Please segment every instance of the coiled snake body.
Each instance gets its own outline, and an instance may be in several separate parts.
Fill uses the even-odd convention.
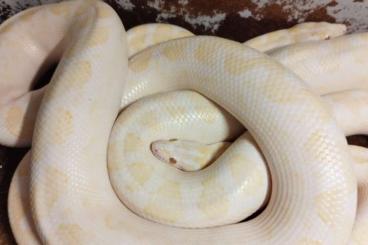
[[[33,117],[25,114],[25,106],[32,105],[30,111],[36,111],[40,103],[32,139],[32,150],[22,161],[13,180],[9,201],[12,227],[19,243],[86,244],[178,243],[197,244],[236,244],[245,242],[251,244],[309,244],[313,243],[340,244],[349,243],[356,212],[356,178],[352,169],[353,161],[342,130],[347,134],[359,132],[339,117],[338,105],[349,109],[349,98],[356,96],[357,91],[348,92],[340,99],[341,93],[325,96],[323,101],[317,95],[341,90],[320,90],[311,84],[314,73],[307,73],[310,63],[292,62],[293,50],[313,48],[318,42],[296,44],[293,48],[275,49],[271,52],[284,66],[264,54],[236,42],[214,37],[189,37],[168,42],[143,50],[131,58],[128,65],[128,51],[124,29],[119,19],[112,9],[102,2],[83,1],[63,3],[29,10],[18,16],[18,20],[41,21],[44,17],[53,18],[54,38],[45,43],[26,42],[25,50],[31,52],[30,59],[39,64],[60,61],[50,84],[46,87],[21,96],[29,87],[30,81],[25,81],[15,73],[7,75],[14,80],[12,94],[8,94],[2,108],[11,122],[23,119],[20,125],[30,123],[29,132],[22,132],[22,127],[1,127],[9,136],[2,144],[15,145],[26,145],[32,136]],[[255,140],[244,134],[213,164],[199,172],[184,172],[166,164],[159,163],[149,151],[151,142],[156,139],[183,138],[187,140],[220,141],[241,132],[242,126],[227,129],[226,124],[236,118],[250,133]],[[193,92],[165,95],[156,103],[156,96],[145,99],[126,109],[127,105],[144,96],[177,89],[194,90],[208,97],[233,115],[221,114],[215,105]],[[329,47],[343,43],[351,48],[364,46],[365,34],[357,34],[351,42],[345,36],[327,41]],[[267,201],[268,184],[266,166],[251,168],[253,162],[262,162],[266,159],[271,178],[272,190]],[[267,202],[261,214],[247,222],[237,223]],[[354,159],[365,158],[365,151],[354,147]],[[12,19],[0,29],[4,34],[11,32]],[[354,56],[346,66],[362,63],[358,56]],[[358,75],[352,88],[364,88]],[[124,110],[117,120],[110,136],[111,129],[121,106]],[[0,39],[11,48],[11,33],[7,38]],[[335,51],[325,47],[321,57],[330,58],[326,53]],[[213,124],[217,132],[206,130],[207,124]],[[259,198],[243,201],[252,194]],[[240,144],[248,144],[246,153]],[[170,103],[175,96],[179,104]],[[203,227],[199,229],[187,229],[181,227]],[[255,141],[262,151],[263,156],[255,146]],[[188,32],[179,32],[184,36],[190,36]],[[357,222],[362,217],[358,210]],[[335,69],[330,64],[325,69]],[[304,55],[306,61],[312,56]],[[324,105],[330,103],[330,110]]]

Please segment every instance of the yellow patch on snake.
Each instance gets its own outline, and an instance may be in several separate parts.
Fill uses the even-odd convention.
[[[294,94],[296,93],[290,93],[289,91],[295,88],[295,85],[289,82],[295,79],[289,75],[284,74],[278,70],[271,73],[273,74],[268,76],[267,83],[262,86],[264,96],[272,102],[279,104],[285,104],[301,102],[305,101],[305,99],[309,99],[305,96],[308,95],[304,89],[300,93]],[[269,67],[265,68],[265,72],[268,70],[273,70],[273,65],[265,64],[264,65]]]
[[[158,129],[160,122],[156,115],[151,114],[147,113],[142,116],[139,121],[142,125],[143,126],[150,129]]]
[[[116,223],[115,220],[115,216],[108,215],[108,217],[107,215],[104,219],[104,222],[107,227],[112,230],[114,230],[118,228],[119,228],[119,223]]]
[[[265,59],[250,59],[246,57],[243,57],[238,54],[235,54],[231,53],[225,57],[224,62],[224,70],[229,74],[233,76],[238,76],[244,73],[249,71],[258,69],[263,66],[267,65],[267,63]],[[265,70],[263,67],[263,70],[267,71],[267,67]]]
[[[215,123],[217,116],[213,113],[206,113],[203,115],[206,115],[206,117],[203,117],[203,121],[205,121],[207,123],[211,124]]]
[[[100,5],[102,6],[98,9],[98,18],[106,18],[112,16],[113,13],[112,13],[110,8],[104,5]]]
[[[250,195],[255,194],[264,183],[264,182],[261,180],[265,178],[262,175],[261,171],[254,167],[255,165],[253,162],[244,155],[240,154],[234,154],[229,161],[229,166],[233,179],[234,182],[237,183],[237,186],[244,184],[245,180],[244,178],[247,174],[252,173],[252,175],[250,175],[251,180],[247,183],[248,188],[245,190],[247,190],[247,194]]]
[[[45,197],[44,204],[46,205],[47,209],[48,210],[53,209],[52,208],[56,201],[60,196],[60,194],[64,192],[63,188],[64,187],[59,185],[62,183],[65,185],[68,183],[69,179],[67,175],[55,167],[50,164],[45,168],[45,175],[43,176],[47,176],[47,179],[49,183],[48,185],[51,185],[55,191],[51,192],[46,192],[48,193]],[[53,182],[56,179],[60,181],[60,182],[54,185]],[[46,185],[44,188],[48,188]]]
[[[58,16],[62,15],[66,15],[70,10],[70,5],[66,3],[58,3],[60,4],[55,4],[51,6],[50,7],[50,11],[54,14]]]
[[[106,27],[98,27],[92,35],[90,40],[88,40],[87,46],[90,47],[94,47],[98,45],[100,45],[104,43],[108,40],[109,34],[109,29]]]
[[[152,56],[152,50],[148,50],[146,51],[139,56],[142,57],[141,62],[134,62],[134,61],[130,63],[129,68],[130,69],[134,72],[141,72],[147,69],[150,63]]]
[[[202,182],[203,190],[201,194],[198,202],[198,206],[201,211],[209,218],[215,218],[219,217],[228,212],[230,204],[228,199],[224,197],[226,192],[222,184],[218,182],[219,181],[213,177],[215,176],[208,176],[207,179]]]
[[[127,231],[127,230],[131,229],[131,227],[123,218],[122,220],[120,219],[118,220],[116,216],[116,214],[109,214],[104,218],[104,222],[107,228],[108,228],[111,230],[116,230],[118,231],[122,229],[122,228]]]
[[[318,215],[320,218],[325,224],[330,226],[335,225],[332,221],[336,220],[336,215],[340,215],[336,213],[336,209],[331,209],[331,206],[336,208],[340,206],[341,206],[340,199],[341,201],[341,195],[344,195],[344,192],[337,189],[335,189],[335,190],[323,192],[316,196],[315,200],[314,200]]]
[[[175,119],[182,117],[182,116],[187,114],[187,108],[183,106],[184,107],[180,106],[179,106],[177,107],[173,110],[168,108],[166,110],[168,113],[172,118],[177,118]]]
[[[167,181],[161,185],[155,193],[153,193],[152,197],[161,197],[159,198],[153,198],[149,203],[144,209],[146,213],[155,217],[160,220],[164,220],[169,223],[173,223],[180,219],[183,214],[180,208],[177,207],[180,205],[181,193],[180,186],[179,182],[173,181]],[[162,200],[178,200],[177,205],[174,207],[162,205]]]
[[[128,133],[125,139],[124,140],[124,151],[126,152],[130,152],[138,150],[143,147],[143,142],[140,137],[136,134],[132,133]]]
[[[157,27],[153,34],[152,38],[152,42],[156,44],[157,43],[158,43],[171,39],[172,37],[171,32],[172,34],[171,27],[165,25],[161,25]]]
[[[203,64],[209,65],[213,65],[216,61],[216,59],[214,59],[213,54],[217,52],[216,46],[212,46],[208,44],[203,42],[199,44],[195,51],[194,56],[196,60]]]
[[[10,134],[15,135],[13,136],[19,135],[19,134],[22,129],[22,121],[23,115],[24,113],[22,108],[18,106],[13,106],[7,112],[5,121],[6,127]]]
[[[306,143],[304,145],[304,149],[305,149],[310,152],[313,151],[317,150],[316,146],[321,146],[322,141],[323,142],[326,135],[325,135],[320,131],[316,131],[310,134],[308,138]]]
[[[313,106],[309,107],[312,108],[311,111],[313,113],[317,112],[315,108],[319,108],[318,113],[318,119],[319,117],[322,122],[329,122],[335,121],[333,112],[331,111],[329,107],[327,107],[326,103],[325,103],[318,99],[316,99],[312,101],[309,103]],[[309,113],[304,114],[307,116]]]
[[[145,45],[145,38],[142,37],[143,34],[138,34],[143,31],[140,30],[138,31],[137,31],[136,35],[135,35],[131,38],[130,39],[128,35],[128,48],[129,50],[133,50],[135,53],[138,50],[140,50],[147,45]],[[125,33],[123,36],[124,40],[125,38]]]
[[[177,60],[184,57],[185,53],[185,47],[175,47],[175,48],[171,46],[167,46],[162,50],[162,54],[171,61]]]
[[[30,19],[34,16],[35,13],[39,11],[39,8],[36,7],[36,8],[31,9],[27,11],[19,17],[19,20],[26,22],[31,20]]]
[[[154,169],[153,166],[140,162],[137,162],[127,165],[129,173],[131,174],[140,186],[143,186],[149,179],[152,175]]]
[[[59,110],[54,119],[54,126],[53,124],[54,129],[53,142],[60,144],[64,143],[73,132],[73,115],[70,111],[63,109],[59,109]]]
[[[194,158],[194,162],[195,162],[202,168],[208,164],[208,160],[213,158],[212,157],[213,153],[214,154],[213,152],[210,158],[209,156],[211,153],[211,149],[205,146],[198,148],[200,154],[199,155],[199,156]],[[191,149],[186,149],[186,151],[189,151]]]
[[[298,245],[320,245],[323,243],[319,240],[312,239],[306,238],[301,239],[298,243]]]
[[[85,60],[81,60],[81,61],[76,62],[73,66],[76,71],[78,71],[79,72],[69,73],[64,73],[65,75],[65,80],[69,82],[70,87],[77,89],[80,89],[84,87],[84,86],[90,78],[92,73],[91,63],[90,62]]]
[[[65,239],[64,242],[68,241],[71,242],[78,243],[78,241],[81,241],[82,235],[82,228],[77,224],[60,224],[57,228],[58,237],[62,237]]]

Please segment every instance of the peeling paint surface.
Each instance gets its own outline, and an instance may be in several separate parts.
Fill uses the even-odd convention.
[[[308,21],[325,21],[343,23],[348,24],[348,32],[359,32],[368,30],[368,1],[346,0],[302,0],[298,1],[288,0],[214,0],[210,1],[204,0],[149,0],[145,1],[137,0],[104,0],[108,3],[119,13],[127,29],[139,24],[157,22],[171,23],[179,25],[192,31],[197,34],[217,35],[239,41],[244,41],[258,35],[271,31],[292,26],[297,23]],[[57,2],[61,0],[0,0],[0,23],[9,17],[22,10],[36,5]]]

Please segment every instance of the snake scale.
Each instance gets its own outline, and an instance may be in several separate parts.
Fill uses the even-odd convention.
[[[0,67],[6,67],[1,71],[0,142],[9,146],[25,146],[32,143],[32,149],[21,162],[12,181],[9,199],[9,213],[12,229],[18,243],[23,244],[244,244],[365,244],[368,240],[367,186],[366,182],[368,153],[365,148],[347,145],[345,135],[365,134],[368,114],[365,106],[368,96],[365,86],[368,37],[366,33],[344,35],[344,25],[321,23],[304,23],[289,29],[266,34],[242,44],[217,37],[197,36],[182,28],[163,24],[153,24],[137,27],[126,32],[117,14],[105,3],[98,1],[67,1],[29,9],[7,20],[0,28]],[[55,63],[57,67],[49,84],[37,90],[32,90],[34,81]],[[259,209],[264,209],[255,217],[249,217]],[[205,167],[212,158],[213,163]]]

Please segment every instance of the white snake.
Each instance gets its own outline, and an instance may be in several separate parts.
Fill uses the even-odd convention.
[[[42,102],[34,132],[31,161],[29,153],[21,163],[12,182],[9,202],[12,227],[19,243],[37,243],[38,239],[48,243],[97,243],[108,242],[113,244],[126,243],[236,243],[240,242],[282,244],[311,243],[342,244],[348,242],[355,216],[356,190],[355,179],[351,170],[351,162],[343,135],[317,97],[308,92],[300,79],[266,56],[233,42],[209,37],[197,37],[168,42],[139,53],[129,63],[130,74],[126,86],[124,81],[127,77],[127,56],[123,29],[115,13],[103,3],[84,4],[78,9],[75,3],[66,2],[61,4],[29,10],[5,23],[0,32],[10,33],[12,21],[27,20],[21,33],[35,42],[33,30],[26,29],[27,23],[38,24],[46,17],[51,18],[50,25],[55,32],[54,40],[42,36],[48,45],[25,41],[24,50],[31,52],[40,64],[58,60],[64,54]],[[111,127],[119,108],[120,100],[123,93],[123,106],[144,95],[177,88],[197,90],[215,101],[235,115],[251,132],[266,157],[272,177],[272,193],[266,208],[259,216],[247,222],[204,229],[181,229],[150,222],[134,214],[121,203],[112,189],[106,171],[106,148]],[[238,204],[229,204],[232,200],[242,203],[242,198],[255,188],[260,188],[261,203],[255,204],[249,215],[265,201],[266,190],[263,182],[244,190],[248,182],[241,173],[251,170],[243,168],[247,162],[235,161],[225,164],[219,161],[204,170],[194,174],[184,173],[167,165],[158,165],[156,159],[147,155],[152,162],[142,166],[137,150],[148,151],[150,147],[140,148],[155,134],[170,138],[183,132],[183,138],[209,140],[228,136],[225,120],[213,118],[208,108],[199,116],[186,117],[182,107],[165,108],[171,101],[167,99],[157,110],[159,114],[152,114],[154,106],[144,100],[126,110],[119,118],[116,125],[132,122],[130,128],[114,128],[109,149],[110,179],[119,178],[119,165],[113,162],[125,151],[122,157],[127,157],[128,171],[134,183],[149,181],[151,188],[147,193],[163,200],[149,199],[139,185],[122,186],[137,199],[146,202],[145,213],[136,212],[149,218],[158,214],[158,221],[178,226],[187,219],[199,219],[199,223],[190,225],[194,227],[224,224],[245,218],[231,213]],[[215,136],[205,132],[205,122],[202,130],[184,131],[186,121],[200,127],[200,119],[204,114],[208,122],[220,122],[225,128]],[[294,61],[288,64],[291,49],[273,51],[273,55],[303,78],[302,73],[307,66]],[[354,36],[354,41],[338,39],[327,42],[331,47],[335,44],[362,49],[365,34]],[[23,111],[12,104],[6,111],[14,122],[25,117]],[[19,81],[19,85],[7,98],[9,102],[20,96],[16,92],[28,90],[30,81]],[[221,158],[238,160],[243,157],[234,144]],[[189,100],[179,99],[186,106],[202,97],[190,92]],[[30,105],[24,102],[41,91],[36,91],[19,98],[19,105]],[[158,121],[166,114],[173,116],[172,123]],[[325,47],[323,57],[329,58],[326,52],[336,53],[336,49]],[[320,42],[294,45],[306,49]],[[0,37],[6,44],[11,47],[11,38]],[[134,107],[148,110],[133,115]],[[20,142],[10,139],[7,144],[28,144]],[[189,216],[186,210],[188,203],[194,213]],[[345,99],[337,100],[332,105],[341,101],[344,106],[349,105]],[[164,125],[166,131],[157,134],[160,125]],[[227,212],[229,219],[217,222]],[[135,126],[134,115],[142,120]],[[66,36],[72,18],[75,22]],[[51,52],[65,35],[65,40]],[[362,216],[358,209],[357,224]],[[171,127],[178,124],[183,131]],[[33,222],[30,218],[28,210],[32,210]],[[365,152],[359,148],[363,161]],[[254,176],[263,175],[257,169]],[[360,87],[358,75],[355,84]],[[114,141],[124,141],[117,146]],[[182,213],[177,211],[176,205],[181,208]],[[73,9],[79,12],[73,17]],[[114,187],[119,196],[118,185]],[[116,137],[125,133],[125,138]],[[346,66],[353,67],[354,61]],[[329,96],[332,102],[336,96]],[[258,160],[263,159],[258,152]],[[256,182],[266,178],[256,178]]]

